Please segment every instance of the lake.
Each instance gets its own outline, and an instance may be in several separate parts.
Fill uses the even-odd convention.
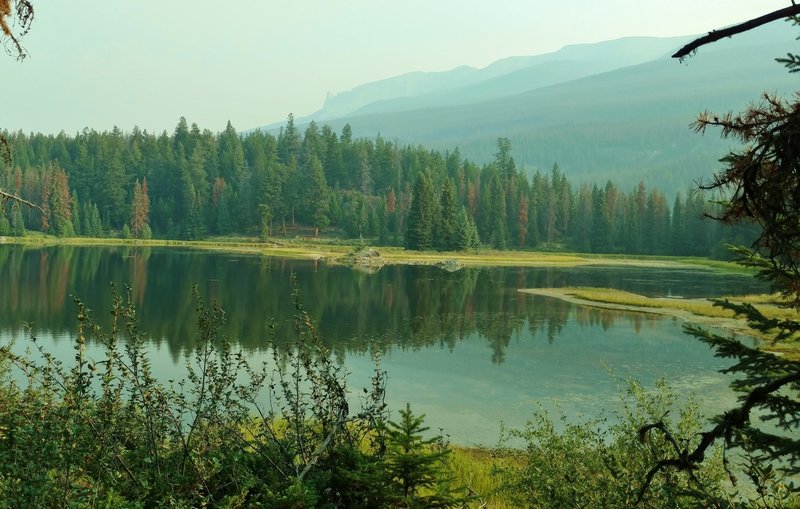
[[[24,349],[27,323],[43,345],[67,362],[74,354],[70,342],[76,328],[74,296],[84,301],[100,324],[107,320],[114,282],[119,292],[129,285],[141,329],[148,335],[156,371],[164,380],[182,376],[185,354],[191,350],[197,330],[193,286],[205,301],[217,300],[226,311],[225,331],[252,359],[270,358],[270,323],[274,323],[276,344],[290,334],[293,314],[291,274],[295,274],[300,295],[324,342],[350,373],[349,386],[354,392],[366,385],[374,369],[372,352],[381,353],[381,367],[388,373],[387,402],[395,410],[410,402],[415,412],[427,414],[426,424],[434,430],[443,429],[456,444],[495,444],[501,423],[521,427],[538,408],[564,412],[567,416],[608,414],[615,406],[621,378],[632,375],[648,386],[662,376],[683,392],[695,391],[711,413],[722,409],[736,399],[727,388],[728,379],[715,372],[727,363],[715,358],[708,347],[683,332],[681,321],[656,315],[600,310],[517,292],[521,288],[576,286],[603,286],[654,296],[705,297],[765,292],[767,287],[750,277],[701,270],[618,267],[539,268],[467,268],[452,274],[431,266],[388,266],[372,273],[311,261],[173,248],[57,246],[44,249],[0,244],[0,345],[14,339],[16,348]]]

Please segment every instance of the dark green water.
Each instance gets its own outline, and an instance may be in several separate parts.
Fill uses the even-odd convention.
[[[608,373],[635,376],[647,385],[664,376],[682,390],[693,390],[707,399],[713,412],[734,399],[726,388],[726,379],[714,372],[725,364],[713,357],[709,349],[683,333],[680,321],[651,315],[596,310],[517,292],[518,288],[588,285],[618,288],[648,295],[711,296],[761,292],[767,289],[746,276],[722,276],[708,271],[623,268],[513,268],[467,269],[451,274],[429,266],[386,267],[373,274],[306,261],[162,248],[57,247],[37,249],[0,245],[0,343],[15,338],[20,349],[26,335],[23,323],[28,323],[43,343],[67,361],[73,354],[69,341],[75,329],[73,295],[84,301],[102,324],[111,302],[110,282],[131,286],[142,329],[151,337],[156,369],[165,380],[182,374],[183,356],[191,347],[196,327],[192,286],[207,300],[217,299],[226,310],[226,331],[253,359],[268,355],[269,322],[275,320],[278,341],[289,333],[293,311],[290,276],[295,273],[303,300],[326,343],[351,373],[351,389],[363,387],[373,369],[371,351],[383,353],[382,367],[388,372],[388,403],[396,409],[409,400],[417,412],[425,413],[431,429],[443,428],[457,443],[494,443],[501,422],[521,426],[539,406],[553,411],[559,405],[567,415],[596,414],[614,407],[619,380]]]

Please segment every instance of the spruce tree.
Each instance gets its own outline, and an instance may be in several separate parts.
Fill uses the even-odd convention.
[[[77,192],[73,192],[71,198],[71,218],[73,227],[73,231],[75,235],[81,235],[82,233],[81,226],[80,209]]]
[[[24,237],[26,233],[26,229],[24,220],[20,205],[16,203],[12,205],[11,212],[11,222],[12,234],[16,237]]]
[[[458,215],[456,227],[456,249],[462,251],[480,248],[480,240],[477,228],[474,222],[467,212],[466,208],[462,207],[461,211]]]
[[[450,251],[458,249],[456,236],[457,230],[457,211],[456,200],[452,182],[448,178],[443,185],[440,200],[440,212],[435,242],[437,248],[441,250]]]
[[[442,445],[442,437],[424,438],[423,434],[430,429],[423,425],[425,415],[415,416],[407,403],[405,410],[400,410],[400,422],[389,421],[386,430],[386,451],[385,460],[387,472],[394,486],[395,498],[394,507],[415,508],[441,508],[454,507],[460,503],[449,484],[445,471],[446,462],[449,455],[447,447]]]
[[[301,205],[301,213],[310,223],[315,229],[315,236],[318,236],[320,230],[326,228],[329,223],[329,219],[328,215],[330,203],[330,192],[324,174],[322,164],[316,155],[312,155],[307,163],[302,167],[300,175],[301,183],[300,187]]]
[[[506,201],[505,192],[500,180],[499,175],[495,173],[491,181],[490,188],[490,219],[489,244],[496,249],[505,249],[507,245],[506,212]]]
[[[428,250],[432,248],[434,222],[436,205],[435,197],[432,185],[429,176],[424,172],[419,174],[414,190],[408,218],[408,225],[405,239],[407,248],[415,250]]]

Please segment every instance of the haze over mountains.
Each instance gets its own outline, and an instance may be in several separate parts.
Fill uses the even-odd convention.
[[[548,170],[556,162],[574,182],[629,181],[633,186],[641,179],[670,193],[688,189],[694,180],[709,176],[732,143],[712,133],[700,137],[687,127],[700,111],[707,109],[718,113],[741,110],[765,91],[786,95],[796,89],[796,78],[773,60],[794,49],[797,30],[785,23],[776,23],[706,47],[682,64],[668,56],[692,36],[664,38],[639,37],[572,46],[544,55],[506,58],[481,69],[463,67],[436,73],[415,72],[360,86],[328,98],[320,111],[295,121],[300,127],[312,120],[340,129],[349,122],[355,135],[371,138],[378,135],[401,144],[418,144],[446,151],[458,147],[462,155],[480,163],[493,159],[497,137],[509,137],[517,165],[530,170]],[[262,129],[277,129],[276,124]]]

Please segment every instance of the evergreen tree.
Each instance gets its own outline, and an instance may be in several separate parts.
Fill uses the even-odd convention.
[[[495,173],[491,181],[489,193],[490,193],[490,217],[489,224],[492,226],[488,236],[490,246],[496,249],[505,249],[507,245],[506,214],[506,204],[505,193],[498,174]]]
[[[71,198],[71,213],[73,230],[74,234],[78,236],[82,234],[82,223],[80,215],[80,208],[77,193],[73,191]]]
[[[0,237],[5,236],[11,235],[13,230],[12,229],[11,224],[4,212],[0,209]]]
[[[433,233],[436,208],[435,194],[428,174],[424,172],[419,174],[414,190],[408,218],[408,225],[405,238],[406,248],[415,250],[427,250],[433,248]]]
[[[72,214],[73,206],[68,184],[68,179],[63,169],[51,169],[49,177],[50,192],[47,193],[48,197],[47,209],[50,215],[49,224],[52,231],[56,236],[63,237],[70,237],[75,235],[72,223]]]
[[[95,196],[102,215],[112,227],[121,227],[124,222],[126,208],[125,199],[126,175],[123,157],[124,140],[121,131],[115,127],[108,139],[104,140],[104,158],[101,162],[103,170],[100,176],[100,188]]]
[[[260,218],[259,227],[259,236],[262,241],[267,241],[271,235],[271,231],[272,217],[271,211],[268,205],[264,204],[259,204],[258,209]]]
[[[591,238],[592,252],[599,253],[609,253],[611,250],[610,239],[611,215],[606,202],[605,192],[601,190],[595,185],[592,191],[592,200],[593,204],[592,213],[592,234]]]
[[[581,252],[590,252],[592,247],[593,221],[593,213],[594,207],[593,194],[588,184],[584,183],[579,192],[577,200],[577,211],[572,230],[572,244],[574,249]]]
[[[497,151],[495,154],[495,164],[502,177],[504,182],[509,182],[513,180],[516,175],[516,166],[513,158],[511,155],[511,141],[507,138],[503,137],[497,139]]]
[[[149,213],[150,203],[146,177],[141,184],[136,180],[134,187],[132,210],[131,208],[130,227],[132,236],[136,238],[143,238],[143,234],[149,221]]]
[[[188,165],[184,160],[181,165],[181,180],[180,199],[179,203],[180,209],[179,224],[181,237],[190,240],[197,239],[202,236],[202,227],[201,216],[198,199],[188,169]]]
[[[330,201],[330,194],[324,174],[322,164],[316,156],[312,155],[307,165],[305,165],[300,176],[302,184],[301,187],[302,212],[305,217],[315,229],[315,237],[319,234],[320,229],[326,228],[330,222],[328,216]]]
[[[234,230],[234,222],[232,210],[232,205],[235,200],[235,194],[231,186],[227,184],[224,180],[220,179],[222,186],[217,208],[217,214],[215,220],[215,231],[221,235],[230,235]]]
[[[456,250],[458,242],[456,238],[457,224],[457,209],[455,196],[452,183],[448,178],[444,183],[440,198],[440,212],[439,219],[436,230],[436,237],[433,242],[438,249],[447,251]]]
[[[24,220],[20,205],[16,203],[11,206],[11,224],[12,234],[16,237],[24,237],[26,233],[26,229]]]
[[[449,450],[442,445],[441,437],[424,439],[423,434],[430,428],[423,426],[424,415],[415,416],[407,403],[405,410],[400,410],[400,423],[389,421],[386,431],[386,451],[385,460],[387,472],[391,479],[396,491],[396,507],[413,508],[441,508],[454,507],[461,502],[455,495],[446,476],[445,471]]]
[[[456,249],[462,251],[477,249],[480,247],[480,241],[477,228],[474,222],[469,215],[466,209],[462,207],[457,219],[456,232]]]
[[[677,193],[673,205],[671,217],[671,250],[670,254],[679,256],[687,254],[686,237],[686,219],[684,213],[684,204],[682,198],[681,193]]]
[[[277,141],[277,150],[279,159],[281,163],[289,165],[292,158],[296,160],[300,156],[301,144],[301,139],[294,122],[294,116],[290,113],[288,116],[286,126],[282,128]]]
[[[224,132],[220,135],[218,148],[219,158],[219,168],[220,176],[226,180],[236,191],[240,190],[240,186],[244,176],[245,170],[245,163],[244,150],[239,135],[229,121]],[[196,179],[192,179],[193,187]]]

